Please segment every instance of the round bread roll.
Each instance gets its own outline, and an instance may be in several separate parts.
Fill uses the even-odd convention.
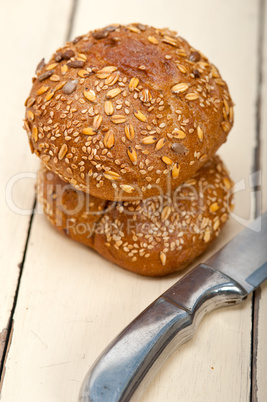
[[[57,51],[47,64],[43,60],[38,65],[29,98],[26,101],[26,113],[25,126],[32,151],[53,171],[76,188],[105,200],[127,200],[142,199],[164,194],[190,178],[216,151],[226,139],[233,123],[233,104],[226,84],[218,71],[201,52],[197,51],[175,32],[164,29],[158,29],[140,24],[132,24],[127,26],[112,25],[76,38]]]
[[[189,180],[177,188],[171,194],[133,202],[126,201],[118,202],[105,201],[80,191],[60,179],[56,174],[51,172],[44,166],[39,170],[38,181],[38,198],[43,205],[45,214],[56,228],[71,238],[91,247],[108,260],[130,271],[147,276],[162,276],[180,270],[201,254],[218,235],[227,219],[232,206],[231,181],[225,167],[218,156],[214,156]]]

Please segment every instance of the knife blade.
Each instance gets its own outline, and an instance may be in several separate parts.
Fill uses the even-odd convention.
[[[203,264],[200,264],[172,286],[157,299],[124,329],[108,346],[92,366],[86,376],[81,387],[79,397],[79,402],[124,402],[138,400],[149,383],[163,364],[174,350],[192,338],[200,321],[207,312],[219,307],[240,303],[267,278],[267,212],[261,216]],[[252,229],[261,223],[261,228],[257,233]]]

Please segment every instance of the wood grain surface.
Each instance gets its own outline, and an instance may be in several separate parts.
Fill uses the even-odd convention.
[[[84,375],[105,346],[142,310],[184,274],[178,274],[160,279],[146,278],[131,274],[104,260],[94,252],[59,235],[47,221],[37,205],[35,215],[30,215],[34,202],[34,179],[39,163],[30,153],[22,123],[24,115],[24,103],[31,85],[31,78],[40,59],[48,56],[66,40],[92,29],[116,22],[122,23],[139,22],[161,27],[169,26],[209,57],[217,65],[228,84],[235,103],[235,123],[227,142],[219,151],[236,184],[236,207],[220,238],[196,263],[204,260],[228,241],[262,210],[267,211],[267,82],[267,42],[266,27],[267,15],[265,0],[192,0],[187,2],[180,0],[115,1],[90,2],[86,0],[32,1],[21,2],[14,0],[1,5],[0,27],[4,60],[0,65],[2,75],[0,107],[3,126],[0,151],[1,213],[2,233],[0,245],[0,358],[2,362],[2,386],[0,400],[6,402],[76,402]],[[265,402],[267,393],[266,375],[267,371],[267,283],[241,305],[212,312],[202,321],[194,338],[175,352],[155,378],[142,397],[142,402],[226,402]]]

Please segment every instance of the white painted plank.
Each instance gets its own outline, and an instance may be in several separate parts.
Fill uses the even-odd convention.
[[[266,341],[267,327],[267,282],[261,286],[259,302],[258,325],[258,337],[257,341],[258,345],[256,374],[257,373],[256,383],[257,389],[258,402],[263,402],[266,400],[267,390],[267,383],[266,379],[267,371],[267,345]],[[262,195],[262,211],[267,211],[267,7],[265,1],[265,26],[264,37],[263,60],[263,83],[261,89],[262,100],[261,115],[261,149]]]
[[[267,210],[267,7],[265,3],[265,24],[264,29],[265,27],[263,38],[264,39],[263,44],[264,44],[263,51],[263,80],[261,88],[261,97],[262,101],[261,108],[261,151],[260,149],[262,180],[262,210],[265,211]]]
[[[24,212],[32,208],[34,199],[34,181],[30,178],[37,169],[38,163],[35,157],[30,156],[26,133],[22,127],[25,110],[24,103],[30,89],[35,67],[42,57],[51,53],[56,43],[62,42],[65,35],[66,25],[59,23],[61,17],[64,21],[68,17],[70,1],[47,1],[45,7],[40,6],[44,3],[31,0],[24,2],[18,1],[6,2],[1,8],[0,18],[1,60],[0,68],[1,84],[0,111],[1,115],[1,136],[0,159],[1,163],[0,176],[0,192],[1,200],[0,216],[1,226],[0,259],[0,334],[7,326],[15,292],[19,273],[18,265],[22,260],[29,222],[29,215]]]
[[[12,402],[22,396],[27,400],[71,402],[76,399],[81,382],[86,371],[109,341],[133,318],[155,298],[178,279],[180,274],[163,279],[142,278],[122,270],[105,261],[93,252],[64,238],[55,232],[41,215],[34,219],[15,317],[14,335],[8,357],[2,395],[4,402]],[[101,8],[106,13],[101,13],[98,5],[80,0],[73,37],[94,28],[114,22],[126,22],[139,21],[160,27],[167,26],[176,29],[194,45],[208,55],[219,67],[229,86],[237,106],[235,127],[221,153],[236,181],[244,179],[247,184],[252,162],[252,153],[254,144],[256,79],[257,2],[253,0],[201,1],[132,1],[130,10],[124,1],[102,1]],[[245,304],[229,309],[218,310],[206,317],[193,340],[174,354],[157,377],[144,396],[143,402],[182,401],[248,401],[249,392],[251,311],[250,298]],[[238,193],[236,211],[237,217],[250,218],[250,190],[248,186]],[[233,218],[220,239],[212,248],[212,252],[241,229],[241,225]],[[254,57],[248,58],[248,49],[256,51]],[[246,86],[246,99],[243,95]]]
[[[266,343],[267,323],[267,283],[264,283],[261,287],[260,292],[258,320],[258,328],[257,351],[256,380],[257,394],[258,398],[258,402],[265,402],[267,393],[266,375],[267,371],[267,347]]]
[[[52,1],[48,1],[41,14],[36,1],[31,0],[26,2],[15,1],[11,2],[6,2],[0,13],[1,59],[0,69],[1,83],[0,112],[1,116],[1,136],[0,159],[1,163],[0,176],[0,192],[1,200],[0,216],[1,226],[0,259],[0,337],[5,335],[12,307],[19,274],[19,264],[22,260],[27,234],[31,210],[34,200],[34,194],[35,172],[39,165],[36,158],[30,156],[29,148],[26,134],[22,128],[25,110],[24,103],[30,89],[35,67],[42,57],[51,53],[55,45],[65,37],[66,26],[58,23],[59,16],[66,20],[70,9],[70,2],[61,1],[56,4]],[[0,360],[3,343],[0,347]],[[54,21],[53,30],[50,23]],[[53,19],[54,12],[57,17]]]
[[[2,393],[3,400],[9,402],[17,400],[22,393],[26,400],[51,401],[74,401],[84,374],[87,369],[110,340],[132,319],[155,298],[177,279],[176,277],[161,280],[138,277],[103,261],[97,254],[63,237],[54,231],[42,216],[37,216],[34,221],[31,239],[31,248],[38,250],[38,254],[30,252],[27,256],[17,311],[15,317],[14,332],[6,366],[6,371]],[[215,312],[205,319],[194,340],[175,353],[165,366],[143,401],[162,401],[165,395],[167,401],[175,401],[179,392],[182,401],[191,401],[205,389],[206,401],[212,401],[214,390],[211,380],[217,385],[218,401],[223,401],[226,395],[229,401],[235,401],[238,394],[246,395],[248,382],[240,381],[240,369],[246,378],[249,370],[247,366],[250,354],[248,334],[244,329],[248,327],[247,317],[251,315],[249,300],[246,304],[232,309]],[[228,354],[219,352],[221,347],[228,348]],[[233,386],[233,374],[239,387]],[[238,359],[238,371],[234,363],[234,359]],[[199,378],[201,372],[202,384],[199,388]],[[240,357],[240,344],[244,350]],[[16,387],[12,386],[16,378]],[[40,236],[40,226],[43,232]],[[217,342],[214,346],[214,336]],[[32,270],[34,266],[34,277]]]

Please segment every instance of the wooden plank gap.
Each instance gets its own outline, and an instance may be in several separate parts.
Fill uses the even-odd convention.
[[[258,336],[259,332],[258,330],[259,324],[260,304],[261,292],[261,288],[258,288],[253,294],[253,310],[252,333],[252,357],[251,362],[252,360],[251,379],[251,401],[254,402],[258,402],[258,396],[257,375],[257,363],[258,341]]]
[[[252,173],[258,173],[261,178],[261,134],[262,136],[261,128],[262,118],[261,114],[262,108],[262,95],[263,73],[263,53],[264,45],[265,23],[265,14],[266,0],[260,0],[259,7],[258,33],[257,62],[257,83],[256,106],[256,139],[255,137],[256,143],[254,151],[254,164]],[[259,308],[261,291],[259,287],[253,294],[252,299],[252,318],[251,341],[251,378],[250,401],[253,402],[258,402],[257,369],[258,334],[259,316]],[[261,196],[261,187],[262,183],[254,183],[254,187],[255,209],[254,214],[255,218],[259,216],[261,212]]]
[[[6,342],[7,334],[7,328],[5,328],[1,331],[0,336],[0,361],[2,361],[2,357],[4,352]]]
[[[69,19],[68,27],[66,35],[66,41],[69,41],[72,37],[74,22],[76,13],[78,8],[78,4],[79,0],[73,0],[72,2],[72,6],[70,14]]]
[[[4,378],[5,372],[5,365],[8,354],[8,350],[9,351],[12,339],[14,327],[14,321],[12,318],[11,322],[9,334],[7,339],[7,334],[8,332],[6,328],[5,333],[5,345],[4,343],[5,352],[3,360],[3,371],[1,372],[0,383],[0,394],[1,396],[1,392]],[[1,332],[0,336],[2,334]],[[8,338],[8,342],[7,340]]]
[[[256,117],[255,121],[256,125],[255,129],[256,131],[256,143],[254,151],[254,160],[253,169],[252,173],[257,173],[261,174],[261,135],[262,115],[261,117],[262,109],[262,97],[263,75],[263,53],[264,45],[265,23],[265,6],[266,0],[260,0],[259,7],[258,35],[257,48],[257,86],[256,103],[255,107],[256,111]],[[255,218],[260,215],[261,211],[261,189],[260,187],[261,183],[255,183],[254,191],[255,203]]]
[[[16,290],[14,297],[13,305],[11,311],[7,328],[4,329],[5,339],[5,343],[2,348],[0,356],[0,384],[2,384],[2,379],[4,371],[5,363],[10,343],[10,339],[12,335],[13,329],[13,319],[17,303],[23,270],[25,260],[29,241],[31,230],[34,215],[37,201],[35,196],[33,204],[32,211],[29,222],[26,239],[22,261],[18,264],[19,268],[19,273]]]

